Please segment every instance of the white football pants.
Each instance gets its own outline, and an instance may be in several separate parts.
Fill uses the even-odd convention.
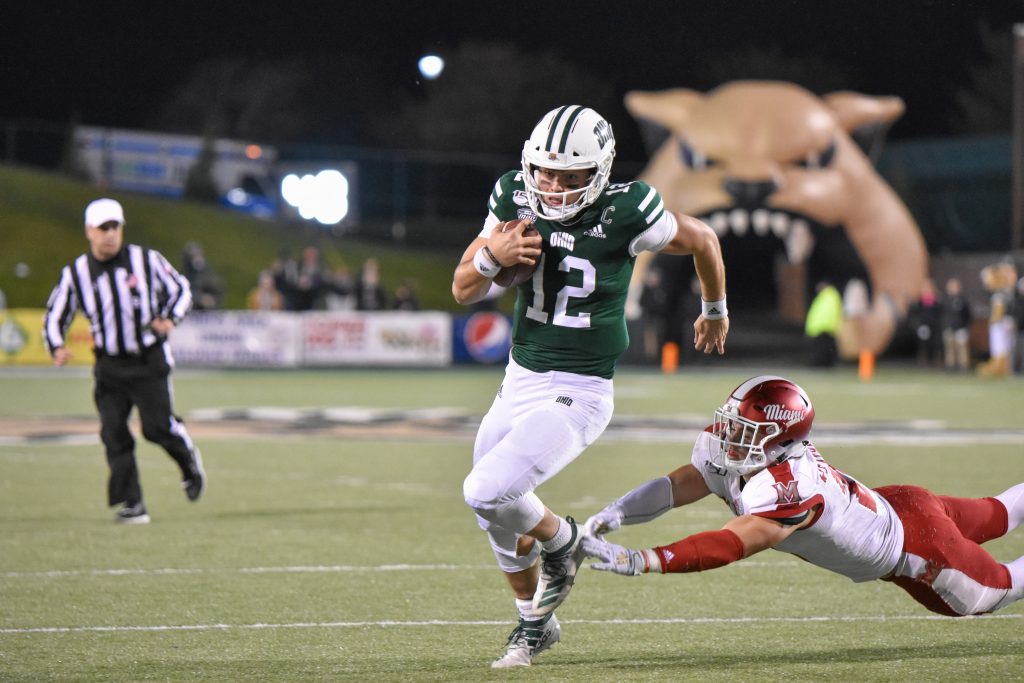
[[[544,516],[544,505],[532,491],[568,465],[604,431],[613,413],[613,383],[609,379],[555,371],[536,373],[525,369],[510,358],[503,382],[492,405],[480,424],[474,447],[474,466],[464,482],[464,496],[467,503],[476,513],[480,527],[487,532],[499,565],[504,572],[518,572],[531,566],[540,550],[537,542],[527,556],[516,556],[518,538],[537,525]]]

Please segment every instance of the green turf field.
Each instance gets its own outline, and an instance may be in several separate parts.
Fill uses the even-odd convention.
[[[176,467],[159,449],[142,442],[138,454],[152,524],[138,527],[115,526],[105,505],[106,468],[95,434],[89,376],[82,371],[0,370],[0,541],[0,681],[683,681],[1004,681],[1024,678],[1024,603],[980,619],[935,618],[889,583],[856,584],[772,550],[725,568],[701,574],[626,578],[583,569],[570,600],[559,610],[563,640],[527,670],[493,672],[490,668],[515,620],[514,607],[485,540],[461,499],[461,483],[469,467],[473,421],[483,413],[500,378],[500,369],[456,371],[178,372],[177,408],[195,430],[210,480],[204,499],[190,505],[178,487]],[[852,370],[791,373],[815,401],[822,436],[815,440],[829,461],[871,485],[914,483],[961,496],[991,495],[1024,480],[1024,381],[990,381],[882,367],[873,383],[860,383]],[[616,428],[538,493],[553,510],[582,519],[633,486],[682,464],[689,456],[686,433]],[[201,417],[208,409],[253,407],[338,408],[448,409],[466,419],[422,433],[336,435],[256,424],[252,433],[217,433],[217,424]],[[732,387],[756,371],[685,372],[670,377],[626,368],[618,377],[615,428],[641,417],[707,419]],[[709,500],[613,535],[615,541],[636,546],[667,542],[726,522],[726,507]],[[86,437],[55,443],[45,427],[69,418],[89,426]],[[1024,555],[1024,528],[987,546],[1001,560]]]

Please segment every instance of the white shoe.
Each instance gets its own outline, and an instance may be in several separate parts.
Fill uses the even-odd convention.
[[[519,666],[530,666],[535,657],[549,648],[560,640],[560,625],[552,613],[549,617],[529,621],[521,619],[508,638],[504,655],[492,663],[491,668],[509,668]]]
[[[552,552],[541,551],[541,573],[533,599],[532,608],[537,615],[548,615],[564,602],[572,588],[578,570],[585,558],[581,542],[583,531],[572,517],[565,517],[572,529],[572,535],[570,541],[560,549]]]
[[[150,518],[143,502],[139,502],[131,506],[126,505],[119,510],[115,514],[114,518],[117,523],[124,524],[149,524]]]

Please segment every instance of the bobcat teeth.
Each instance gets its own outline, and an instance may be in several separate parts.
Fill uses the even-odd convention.
[[[728,231],[728,218],[724,212],[718,211],[711,216],[709,222],[712,228],[719,237],[723,237]]]
[[[781,239],[785,239],[790,227],[790,217],[784,213],[776,212],[771,215],[770,222],[771,229],[775,236]]]
[[[769,226],[770,214],[768,210],[764,209],[757,209],[750,215],[754,233],[759,236],[766,236],[768,232]]]
[[[789,233],[785,240],[785,245],[788,259],[791,263],[796,264],[805,263],[814,247],[814,238],[807,221],[800,219],[795,219],[789,226]]]
[[[746,234],[749,222],[749,216],[748,212],[742,209],[734,209],[729,214],[729,223],[734,233],[738,236],[742,236]]]

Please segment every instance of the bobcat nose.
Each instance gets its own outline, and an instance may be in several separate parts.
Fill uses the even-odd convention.
[[[734,200],[737,205],[745,207],[759,206],[763,204],[765,200],[779,189],[779,182],[773,179],[764,181],[749,181],[727,178],[723,184],[724,189]]]

